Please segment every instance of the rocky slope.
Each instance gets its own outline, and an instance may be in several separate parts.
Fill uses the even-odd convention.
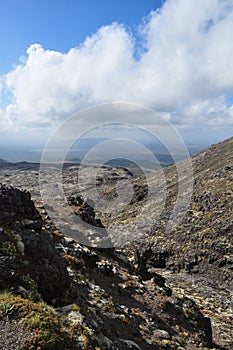
[[[232,339],[233,310],[232,295],[233,266],[232,262],[233,198],[233,138],[213,146],[193,157],[192,161],[194,173],[194,188],[190,205],[181,223],[170,233],[166,233],[166,225],[172,211],[177,195],[177,176],[175,164],[161,171],[165,174],[167,195],[164,210],[156,217],[161,205],[160,198],[157,194],[156,185],[161,177],[161,172],[135,178],[133,174],[125,169],[106,167],[101,168],[96,183],[98,189],[109,201],[109,209],[111,209],[112,201],[116,196],[116,182],[125,184],[125,179],[133,189],[133,198],[123,212],[111,212],[110,216],[89,210],[85,203],[77,207],[72,197],[79,199],[76,189],[78,167],[71,165],[64,170],[64,188],[70,199],[70,205],[84,218],[110,228],[112,233],[119,233],[120,224],[128,228],[130,239],[136,232],[136,239],[114,251],[109,252],[85,248],[61,235],[54,227],[41,203],[38,185],[38,165],[23,164],[9,167],[4,166],[0,176],[1,183],[11,184],[30,191],[43,218],[41,232],[52,241],[53,249],[65,258],[69,274],[68,292],[61,293],[61,297],[51,298],[41,297],[48,302],[61,307],[60,312],[68,316],[72,315],[72,306],[66,307],[65,303],[76,303],[80,308],[75,317],[95,331],[94,341],[97,348],[124,349],[136,348],[147,349],[167,348],[202,349],[210,345],[211,334],[208,324],[203,316],[208,316],[211,320],[215,348],[232,349]],[[88,192],[88,177],[93,169],[89,166],[86,179],[87,183],[83,182],[83,190]],[[150,225],[137,222],[137,218],[144,208],[144,221]],[[148,189],[151,183],[155,190],[148,199]],[[188,315],[188,309],[197,311],[199,316]],[[202,335],[199,328],[204,319],[204,326]],[[183,181],[191,181],[184,174]],[[98,317],[93,316],[93,309]],[[37,290],[40,286],[36,280]],[[23,289],[29,288],[23,284]]]
[[[233,210],[233,137],[204,151],[192,158],[194,177],[194,185],[192,199],[182,223],[175,228],[172,233],[167,234],[165,228],[177,195],[176,172],[175,165],[164,169],[168,185],[166,208],[156,221],[149,233],[146,233],[129,246],[125,245],[124,250],[136,266],[142,262],[152,269],[156,269],[166,277],[178,295],[188,295],[196,300],[206,313],[211,317],[214,333],[214,338],[230,349],[233,345],[232,339],[233,329],[233,296],[232,292],[233,282]],[[147,205],[148,219],[157,213],[153,201],[148,204],[146,196],[141,202],[137,201],[131,204],[126,213],[106,219],[105,224],[121,224],[125,222],[129,225],[130,219],[134,228],[135,215],[139,212],[140,208]],[[150,177],[151,182],[156,182],[158,174]],[[145,181],[138,182],[141,188],[146,185]]]
[[[165,209],[161,214],[149,232],[145,232],[139,238],[122,249],[136,266],[142,262],[152,269],[159,272],[169,280],[170,285],[174,288],[178,295],[188,295],[196,300],[207,315],[211,318],[214,334],[214,339],[229,348],[233,346],[232,338],[233,332],[233,296],[232,292],[233,282],[233,210],[233,138],[213,146],[192,158],[194,177],[194,185],[192,199],[187,212],[182,221],[171,234],[166,233],[166,225],[173,208],[177,194],[177,177],[175,165],[164,169],[167,183],[167,196]],[[143,207],[147,208],[147,220],[156,215],[156,203],[148,200],[146,196],[140,201],[135,200],[123,214],[113,215],[105,221],[105,225],[118,225],[126,223],[135,227],[135,217]],[[146,180],[135,180],[140,189],[148,187],[148,176]],[[160,175],[156,174],[149,177],[149,181],[155,183]],[[191,180],[187,177],[186,181]]]
[[[135,244],[135,249],[144,250],[150,249],[155,253],[150,259],[155,261],[155,267],[165,267],[176,272],[183,270],[195,274],[205,274],[208,270],[208,275],[217,282],[226,284],[232,288],[233,275],[232,277],[233,263],[232,257],[233,249],[232,245],[233,217],[233,137],[206,150],[192,158],[194,177],[193,193],[190,205],[182,222],[172,232],[167,234],[165,229],[177,195],[176,170],[175,165],[163,169],[167,182],[167,196],[165,209],[157,219],[147,235],[146,231]],[[148,200],[144,189],[144,198],[132,202],[124,212],[107,218],[102,218],[105,225],[135,224],[135,217],[142,207],[147,207],[148,220],[156,214],[156,202]],[[137,180],[139,190],[148,186],[148,180],[155,183],[160,175],[156,173],[142,180]],[[154,255],[162,253],[161,262]],[[132,244],[130,244],[130,255],[132,252]],[[190,181],[188,177],[185,181]],[[156,191],[153,196],[156,197]]]
[[[187,297],[178,298],[173,295],[171,289],[166,286],[165,279],[155,272],[149,277],[140,275],[127,261],[127,257],[118,251],[100,251],[81,246],[71,239],[66,238],[51,228],[49,233],[46,229],[46,224],[34,206],[29,193],[1,185],[0,190],[0,277],[1,281],[0,308],[0,320],[1,330],[0,349],[104,349],[190,349],[207,348],[212,346],[212,333],[209,318],[203,316],[195,302]]]

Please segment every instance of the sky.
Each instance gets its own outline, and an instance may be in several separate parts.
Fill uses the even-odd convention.
[[[65,0],[20,0],[0,0],[0,145],[2,150],[18,147],[41,147],[54,129],[71,115],[85,108],[104,103],[115,102],[132,103],[156,110],[174,125],[187,143],[204,144],[208,145],[232,136],[233,130],[233,5],[232,0],[145,0]],[[154,121],[140,116],[140,125],[151,128]],[[96,124],[102,123],[101,117],[97,117]]]

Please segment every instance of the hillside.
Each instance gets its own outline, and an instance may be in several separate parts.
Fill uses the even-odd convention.
[[[154,224],[149,233],[145,232],[137,239],[128,245],[126,243],[123,250],[129,258],[139,269],[142,262],[148,267],[162,274],[169,281],[169,285],[175,290],[178,296],[187,295],[193,298],[212,319],[214,332],[217,338],[221,338],[225,345],[232,347],[233,301],[232,289],[233,285],[233,158],[233,138],[213,146],[193,157],[192,161],[194,174],[194,183],[192,199],[189,207],[181,223],[170,233],[166,233],[165,229],[177,195],[177,179],[175,165],[164,169],[168,186],[168,190],[165,209]],[[155,201],[148,202],[145,189],[144,191],[145,197],[140,201],[134,200],[123,214],[113,215],[106,220],[105,225],[116,226],[127,224],[136,233],[135,217],[145,205],[146,209],[146,217],[147,223],[155,215],[157,210]],[[148,183],[148,179],[135,180],[140,189],[145,188]],[[155,183],[160,175],[156,174],[150,177],[150,182]]]
[[[208,273],[209,277],[216,279],[216,282],[225,282],[230,288],[232,284],[232,278],[233,260],[232,255],[233,209],[233,137],[200,153],[192,158],[194,178],[193,194],[187,211],[182,221],[171,234],[165,230],[168,219],[171,214],[177,194],[177,177],[175,164],[162,170],[165,174],[167,183],[167,197],[164,209],[161,214],[155,221],[149,233],[145,233],[141,236],[139,241],[135,240],[135,248],[144,249],[148,247],[157,252],[162,252],[166,258],[166,268],[177,272],[183,269],[192,273]],[[137,200],[137,192],[134,199],[123,213],[119,213],[103,220],[105,226],[125,224],[134,227],[135,217],[145,205],[146,207],[146,219],[150,220],[156,213],[156,192],[151,194],[152,200],[147,199],[148,178],[151,183],[156,183],[160,175],[160,171],[151,176],[135,180],[137,191],[142,192],[140,201]],[[132,242],[128,253],[132,254]],[[189,181],[189,177],[183,181]]]
[[[111,215],[104,215],[89,208],[85,203],[79,206],[80,200],[76,187],[78,165],[67,166],[64,170],[64,187],[73,210],[83,218],[87,218],[93,224],[101,223],[106,229],[111,228],[110,238],[119,237],[121,224],[127,227],[131,241],[113,250],[103,250],[87,248],[62,235],[53,225],[41,201],[38,185],[39,168],[37,164],[4,168],[0,176],[0,182],[19,187],[23,190],[30,190],[39,214],[34,210],[29,198],[24,202],[21,192],[12,190],[13,200],[9,200],[7,213],[25,213],[27,221],[16,227],[2,219],[2,227],[6,240],[16,244],[19,239],[9,236],[9,232],[21,237],[19,241],[28,244],[27,255],[22,257],[16,249],[17,264],[10,265],[9,269],[16,268],[21,274],[21,280],[6,281],[6,276],[2,280],[2,285],[20,295],[28,298],[31,294],[54,306],[58,316],[64,315],[86,326],[79,328],[79,336],[77,341],[81,344],[82,332],[87,335],[86,340],[90,344],[87,349],[157,349],[202,349],[211,347],[212,335],[215,349],[232,349],[232,338],[233,311],[232,304],[232,285],[233,177],[233,137],[208,149],[193,157],[194,185],[192,198],[188,209],[181,223],[170,233],[166,233],[166,224],[171,214],[177,195],[177,177],[175,164],[159,171],[135,178],[131,172],[123,168],[101,167],[96,180],[96,186],[109,200],[109,210],[116,195],[116,182],[123,183],[127,194],[126,179],[133,190],[133,197],[126,209],[122,212],[111,211]],[[51,261],[48,266],[54,266],[47,272],[56,271],[57,263],[64,267],[64,258],[67,267],[68,277],[65,270],[61,270],[66,283],[53,291],[53,284],[48,283],[48,291],[42,282],[48,280],[46,271],[44,279],[37,278],[37,255],[33,258],[30,253],[30,242],[34,242],[32,229],[35,233],[37,245],[43,237],[43,245],[49,243],[51,254],[57,260]],[[161,171],[165,173],[167,194],[164,209],[155,220],[156,214],[160,209],[161,199],[158,194]],[[85,181],[82,183],[84,192],[91,190],[88,179],[95,166],[88,165]],[[9,249],[1,251],[2,267],[0,275],[4,277],[6,254],[13,252]],[[26,271],[30,278],[25,282],[24,273],[25,259],[32,267]],[[54,273],[54,288],[60,279],[59,273]],[[21,198],[19,206],[11,206],[17,197]],[[143,211],[143,222],[137,222],[137,216]],[[1,324],[10,327],[4,316]],[[149,198],[148,189],[152,183],[152,192]],[[183,181],[189,182],[184,170]],[[2,201],[2,213],[7,205]],[[18,208],[30,206],[30,211]],[[88,337],[92,331],[95,336]],[[212,332],[208,320],[211,320]],[[23,265],[17,263],[23,260]],[[25,241],[28,234],[30,239]]]
[[[7,350],[46,349],[86,350],[107,349],[123,350],[128,349],[167,349],[168,347],[176,349],[194,349],[212,346],[212,334],[210,320],[203,316],[195,302],[186,297],[178,298],[172,295],[172,290],[166,286],[165,279],[155,272],[150,279],[141,278],[119,252],[94,250],[80,245],[52,228],[48,228],[33,203],[28,192],[24,192],[11,188],[0,186],[0,325],[0,347]],[[96,219],[93,211],[91,221]]]

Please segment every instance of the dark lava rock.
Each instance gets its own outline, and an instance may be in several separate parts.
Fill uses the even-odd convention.
[[[87,223],[96,227],[104,228],[100,219],[96,218],[96,214],[94,208],[94,203],[90,200],[84,201],[82,197],[78,195],[78,196],[68,198],[68,203],[73,206],[77,208],[75,212],[81,219],[83,221]]]
[[[71,282],[68,276],[67,268],[65,260],[58,251],[49,233],[41,230],[43,221],[36,209],[29,193],[4,186],[0,186],[0,289],[17,290],[20,285],[31,293],[39,293],[45,302],[58,304],[64,300],[68,294]]]
[[[136,248],[135,255],[135,263],[137,264],[138,268],[138,273],[141,277],[144,280],[151,279],[155,274],[156,273],[152,270],[155,268],[165,268],[166,266],[166,260],[170,254],[166,251],[162,252],[161,251],[157,251],[151,247],[145,245],[144,247],[140,247],[140,250]]]
[[[28,230],[24,230],[21,234],[22,239],[25,246],[25,258],[28,263],[28,268],[30,275],[36,283],[38,287],[38,291],[46,302],[60,303],[58,302],[65,297],[66,292],[70,286],[70,280],[68,276],[66,263],[64,258],[59,253],[56,249],[54,244],[49,234],[46,231],[42,234],[35,234],[35,232]]]
[[[115,348],[119,350],[138,350],[142,349],[134,342],[129,340],[124,339],[120,339],[119,341],[114,342]]]
[[[67,198],[68,204],[73,207],[75,214],[81,219],[82,229],[79,231],[84,234],[79,237],[79,241],[84,245],[93,245],[94,247],[98,247],[110,249],[113,245],[110,238],[109,239],[107,231],[105,228],[100,219],[96,217],[96,214],[93,201],[88,198],[85,202],[80,195],[75,195],[77,196],[72,196]],[[85,233],[91,229],[92,233],[90,235],[85,236]]]
[[[1,251],[0,253],[0,288],[1,290],[5,290],[15,286],[20,285],[21,280],[20,279],[20,267],[15,256],[4,256]]]
[[[31,224],[36,221],[37,222],[43,222],[31,199],[30,193],[26,191],[21,191],[12,187],[4,186],[0,184],[0,224],[15,226],[16,222],[21,222],[26,219],[31,221]]]

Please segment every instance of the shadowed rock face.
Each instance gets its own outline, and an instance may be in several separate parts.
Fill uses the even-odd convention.
[[[16,228],[17,224],[22,224],[31,221],[35,224],[43,221],[42,220],[31,199],[30,193],[25,191],[23,192],[17,189],[0,185],[0,224],[9,225]]]
[[[22,234],[22,240],[25,247],[25,258],[28,263],[30,276],[36,283],[38,287],[38,291],[46,302],[58,304],[69,294],[70,280],[68,276],[65,260],[55,248],[55,246],[51,239],[50,235],[47,233],[42,233],[35,236],[35,233],[31,231],[24,231]]]
[[[65,260],[56,249],[51,237],[46,231],[42,231],[43,220],[35,207],[28,192],[22,192],[16,189],[6,187],[1,185],[0,190],[0,283],[1,289],[12,288],[17,290],[20,286],[26,289],[31,289],[31,293],[39,293],[45,301],[59,303],[64,297],[70,285],[70,281],[68,275]]]

